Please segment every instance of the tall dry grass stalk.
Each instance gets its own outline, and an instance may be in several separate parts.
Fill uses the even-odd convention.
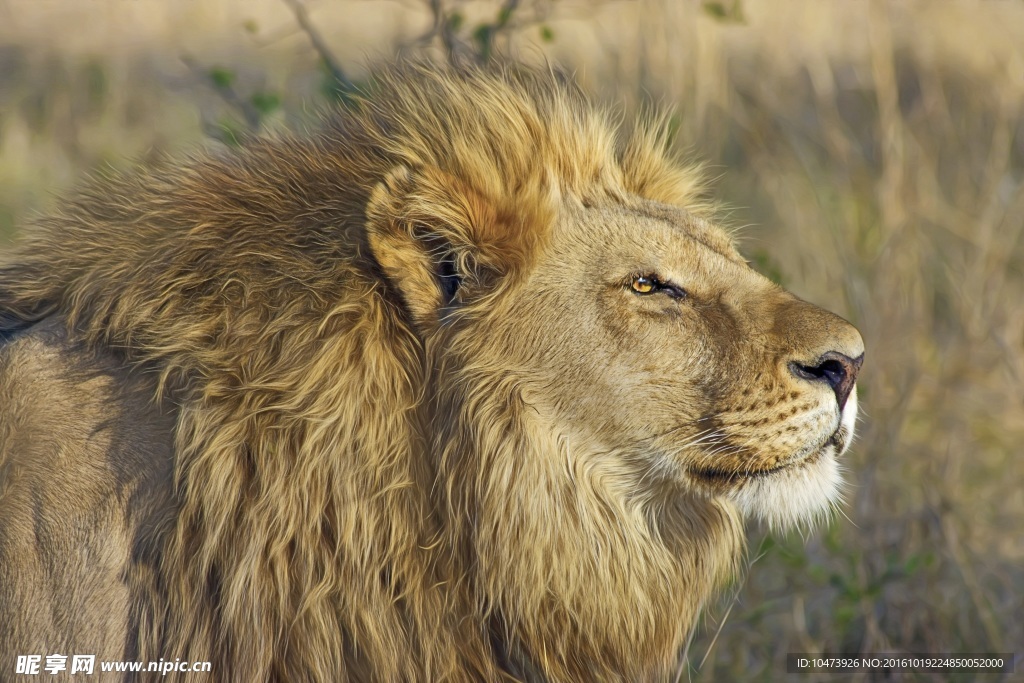
[[[705,626],[689,646],[680,680],[776,680],[784,675],[785,652],[840,651],[972,652],[1024,650],[1024,287],[1024,4],[1005,2],[746,2],[744,23],[716,22],[695,2],[660,0],[590,4],[566,0],[552,4],[553,45],[541,45],[533,34],[519,36],[525,58],[549,57],[570,66],[586,85],[630,110],[652,101],[677,108],[680,144],[710,162],[748,255],[763,269],[806,298],[844,314],[863,331],[869,350],[860,388],[864,413],[858,442],[844,464],[851,484],[844,518],[805,536],[772,537],[752,528],[751,571],[724,603],[709,609]],[[21,39],[9,28],[0,47],[0,234],[90,167],[157,149],[181,149],[202,138],[202,124],[224,115],[223,103],[177,61],[183,45],[208,63],[228,63],[239,75],[239,88],[277,88],[286,98],[278,123],[306,122],[315,91],[315,60],[301,36],[289,31],[287,10],[271,0],[225,4],[201,24],[177,16],[136,17],[134,44],[111,51],[78,37],[72,48],[39,36]],[[392,43],[417,34],[427,19],[416,3],[322,2],[310,12],[346,63],[355,63],[350,39]],[[262,26],[254,40],[238,27],[255,13]],[[493,12],[494,3],[469,3],[467,14]],[[107,21],[132,4],[109,0]],[[160,40],[138,39],[145,24]],[[36,21],[55,30],[59,15]],[[23,23],[31,6],[17,0]]]

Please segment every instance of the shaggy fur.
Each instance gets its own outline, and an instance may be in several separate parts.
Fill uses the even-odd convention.
[[[105,435],[101,406],[108,400],[113,425],[149,424],[145,436],[128,434],[134,466],[151,473],[108,517],[133,512],[123,541],[112,541],[111,577],[123,561],[133,577],[110,618],[129,625],[102,637],[104,649],[142,660],[211,660],[215,681],[653,680],[669,671],[702,603],[734,571],[743,535],[732,497],[758,512],[779,503],[806,475],[743,487],[743,475],[789,462],[790,446],[756,451],[767,439],[796,439],[784,420],[804,419],[797,434],[831,461],[841,418],[830,390],[790,377],[779,358],[815,357],[830,349],[857,358],[860,339],[847,324],[783,293],[748,269],[723,233],[699,216],[699,174],[665,157],[662,127],[647,124],[628,136],[558,75],[507,68],[493,72],[405,65],[381,71],[369,96],[310,136],[251,140],[237,150],[100,179],[28,231],[21,245],[0,259],[0,328],[9,332],[46,320],[48,338],[37,327],[13,336],[5,360],[11,395],[0,401],[8,416],[27,414],[32,403],[25,367],[57,373],[47,392],[85,386],[71,366],[83,362],[104,378],[88,398],[60,402],[63,418]],[[667,273],[694,272],[686,303],[629,292],[631,272],[656,265],[653,252],[672,254]],[[64,620],[36,627],[8,613],[10,642],[48,652],[59,642],[74,644]],[[31,584],[32,571],[17,569],[17,553],[42,550],[15,533],[0,537],[0,583]],[[0,478],[28,461],[18,444],[47,428],[12,422],[7,438],[0,432]],[[20,530],[37,510],[15,495],[8,480],[9,517]],[[808,503],[782,520],[803,519],[832,499],[808,488]],[[156,513],[134,514],[155,486],[168,499]],[[622,271],[606,277],[594,268],[621,257]],[[42,587],[10,588],[25,606]],[[86,495],[67,518],[91,520]],[[74,624],[107,620],[95,605]],[[641,338],[633,336],[642,324],[661,325]],[[632,251],[594,256],[608,246]]]

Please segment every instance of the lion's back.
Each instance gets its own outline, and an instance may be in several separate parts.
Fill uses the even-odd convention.
[[[67,338],[62,321],[51,319],[0,341],[0,644],[0,668],[13,672],[17,655],[94,654],[99,660],[131,657],[132,632],[144,617],[135,598],[154,580],[152,570],[160,551],[163,531],[170,527],[175,508],[171,484],[173,416],[157,410],[140,390],[140,380],[127,374],[112,357],[86,352]]]

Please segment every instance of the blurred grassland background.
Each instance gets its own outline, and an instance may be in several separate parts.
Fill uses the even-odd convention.
[[[672,106],[679,151],[706,159],[728,223],[739,228],[742,248],[755,265],[801,296],[846,316],[863,331],[868,351],[860,388],[863,410],[859,439],[845,459],[850,485],[844,517],[808,535],[772,535],[751,527],[751,570],[707,615],[687,650],[679,680],[776,680],[784,677],[786,652],[1017,652],[1017,671],[1024,671],[1024,159],[1024,2],[1009,0],[694,2],[677,0],[470,2],[454,0],[318,0],[302,6],[286,0],[0,0],[0,248],[34,212],[45,211],[85,173],[110,165],[124,167],[162,152],[183,153],[202,145],[232,144],[240,130],[309,126],[317,110],[345,94],[322,57],[328,53],[347,79],[358,82],[375,57],[426,50],[510,51],[525,61],[551,60],[575,72],[584,87],[628,116],[646,104]],[[302,18],[317,32],[327,52],[316,51]],[[936,677],[898,675],[886,680],[940,680]]]

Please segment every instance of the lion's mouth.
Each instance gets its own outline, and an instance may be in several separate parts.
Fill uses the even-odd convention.
[[[773,467],[758,469],[728,470],[711,467],[689,468],[689,474],[695,478],[713,487],[721,487],[742,481],[769,477],[783,471],[795,469],[815,464],[820,459],[830,446],[834,448],[834,454],[842,454],[849,437],[849,431],[842,424],[822,443],[813,449],[806,455],[794,458]]]
[[[715,485],[729,484],[737,480],[763,478],[792,467],[799,463],[792,462],[773,467],[756,470],[747,470],[737,471],[712,468],[690,468],[690,474],[699,479]],[[805,458],[798,462],[806,462]]]

